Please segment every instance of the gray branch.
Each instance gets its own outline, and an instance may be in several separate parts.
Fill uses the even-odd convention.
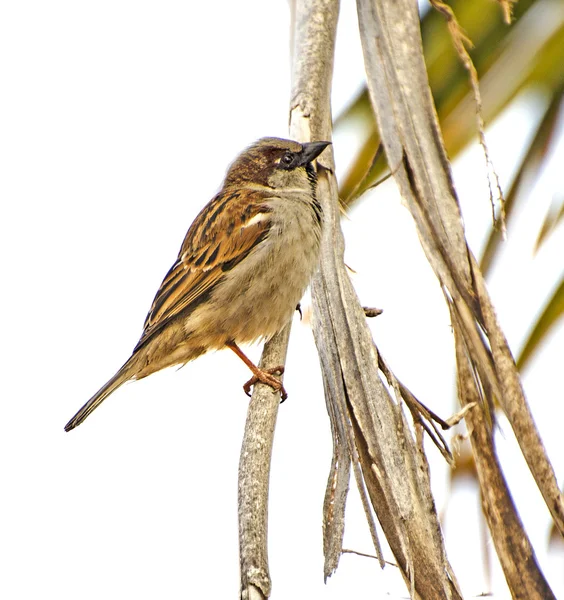
[[[241,594],[242,600],[261,600],[270,597],[271,585],[268,565],[267,542],[268,520],[268,494],[272,448],[280,394],[266,385],[258,384],[253,387],[252,397],[249,404],[239,466],[238,502]],[[259,366],[264,369],[285,364],[290,329],[289,325],[265,345]]]

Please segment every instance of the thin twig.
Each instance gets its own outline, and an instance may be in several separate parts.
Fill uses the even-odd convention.
[[[364,557],[373,559],[378,560],[377,556],[350,549],[347,549],[343,548],[341,552],[343,553],[341,554],[353,554]],[[392,566],[398,569],[398,565],[396,563],[384,560],[386,561],[383,562],[387,565]]]

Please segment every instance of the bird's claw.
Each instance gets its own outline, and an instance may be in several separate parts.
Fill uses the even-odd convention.
[[[275,378],[273,374],[282,375],[284,372],[284,365],[269,369],[257,369],[252,378],[247,381],[243,386],[245,392],[250,398],[251,394],[251,387],[258,383],[262,383],[269,386],[276,391],[279,391],[281,395],[281,402],[284,402],[288,396],[282,384],[282,382]]]

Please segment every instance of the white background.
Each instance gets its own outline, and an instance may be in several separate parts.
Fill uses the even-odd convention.
[[[236,597],[238,588],[237,465],[248,400],[241,390],[248,369],[229,351],[208,355],[178,371],[171,369],[120,389],[78,430],[65,434],[62,426],[125,360],[141,334],[142,323],[158,285],[174,259],[189,223],[220,186],[227,165],[244,146],[265,135],[287,136],[289,94],[289,13],[285,2],[192,3],[113,0],[90,2],[3,2],[0,9],[0,168],[3,342],[0,435],[0,597],[15,600],[55,597],[59,599],[191,598],[207,592],[210,598]],[[322,584],[321,508],[331,455],[331,440],[310,326],[295,319],[285,381],[290,396],[279,412],[271,479],[270,552],[273,598],[405,598],[405,589],[393,566],[380,571],[373,560],[345,554],[335,577]],[[344,220],[348,264],[357,271],[354,280],[363,304],[385,309],[372,324],[376,342],[398,376],[425,402],[445,417],[454,410],[452,338],[440,290],[421,252],[411,220],[390,182],[369,196]],[[491,290],[511,344],[518,349],[561,264],[563,231],[533,260],[531,223],[542,219],[562,162],[562,148],[512,229],[503,260],[496,267]],[[480,576],[479,502],[468,481],[449,492],[441,459],[430,448],[438,507],[444,517],[449,554],[467,596],[489,590]],[[525,375],[527,393],[549,453],[562,482],[563,343],[562,326]],[[556,594],[564,594],[562,552],[547,556],[548,515],[514,443],[510,429],[502,419],[498,442],[516,501],[545,572]],[[488,133],[493,157],[505,184],[544,100],[540,95],[524,94]],[[481,154],[472,147],[454,169],[471,245],[478,252],[490,219]],[[352,8],[344,6],[336,62],[333,114],[337,114],[362,83],[362,63]],[[345,546],[371,553],[370,540],[355,490],[351,492]],[[350,159],[351,136],[334,140],[339,173]],[[504,598],[503,579],[494,564],[494,589]]]

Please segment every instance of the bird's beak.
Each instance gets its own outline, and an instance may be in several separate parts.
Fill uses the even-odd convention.
[[[305,166],[315,160],[331,142],[325,141],[319,141],[317,142],[303,143],[302,146],[303,148],[300,154],[299,164],[295,166]]]

